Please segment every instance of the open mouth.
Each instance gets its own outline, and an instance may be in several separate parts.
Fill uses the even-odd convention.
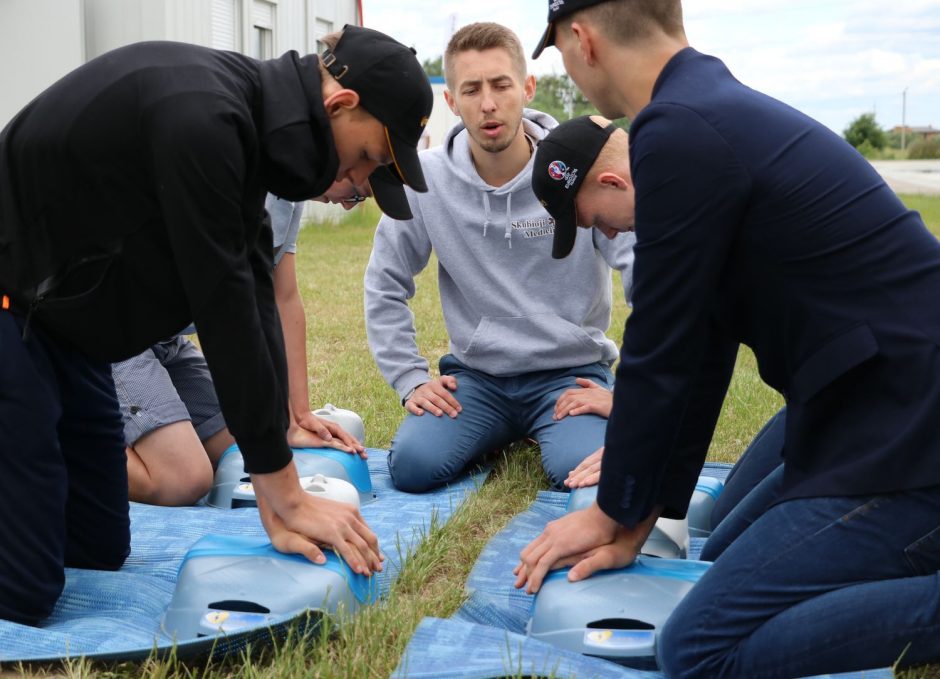
[[[496,121],[487,121],[480,126],[485,135],[492,137],[497,137],[504,128],[503,124]]]

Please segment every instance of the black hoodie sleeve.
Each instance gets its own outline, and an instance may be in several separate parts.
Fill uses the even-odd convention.
[[[278,471],[292,460],[286,440],[288,421],[287,375],[284,345],[274,299],[271,264],[272,242],[270,227],[260,225],[263,209],[263,194],[257,180],[257,142],[250,116],[237,105],[215,97],[191,95],[164,106],[151,117],[154,175],[171,247],[215,385],[225,420],[243,453],[247,472],[260,473]]]

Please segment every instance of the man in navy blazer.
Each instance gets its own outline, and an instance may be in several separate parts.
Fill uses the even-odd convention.
[[[536,592],[548,568],[574,564],[569,579],[581,579],[598,570],[630,564],[658,516],[683,517],[727,390],[739,342],[753,348],[762,378],[788,401],[783,466],[749,495],[735,512],[714,565],[676,610],[659,636],[658,659],[669,676],[800,676],[905,663],[940,660],[940,246],[916,213],[907,210],[866,161],[839,137],[803,114],[739,83],[720,61],[687,47],[679,0],[568,0],[552,4],[541,46],[556,44],[574,81],[606,117],[631,117],[629,166],[635,190],[636,232],[633,309],[625,331],[596,504],[553,523],[521,553],[516,585]],[[584,118],[561,126],[539,145],[532,186],[556,219],[555,256],[565,256],[580,225],[619,230],[617,188],[598,188],[595,160],[615,137],[604,125]]]

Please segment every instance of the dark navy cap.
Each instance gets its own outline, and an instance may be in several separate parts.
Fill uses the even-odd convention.
[[[608,1],[609,0],[549,0],[549,4],[548,25],[537,47],[532,55],[532,59],[537,59],[545,48],[554,45],[555,39],[555,22],[559,19],[585,8]]]

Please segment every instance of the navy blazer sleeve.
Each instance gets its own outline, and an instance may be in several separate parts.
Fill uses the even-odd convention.
[[[674,104],[649,105],[634,121],[631,131],[631,165],[636,192],[636,237],[632,313],[627,324],[616,379],[613,406],[606,437],[598,499],[601,510],[622,524],[633,526],[647,517],[656,505],[665,505],[665,516],[684,516],[688,496],[708,447],[733,364],[735,346],[720,335],[712,320],[718,284],[734,242],[736,230],[746,210],[751,183],[748,173],[721,135],[695,112]]]

